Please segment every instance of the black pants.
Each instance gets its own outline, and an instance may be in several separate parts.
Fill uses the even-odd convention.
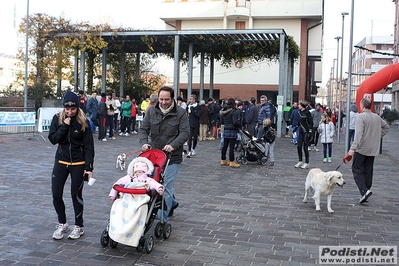
[[[297,145],[297,149],[299,161],[302,161],[303,155],[302,150],[302,148],[305,154],[305,163],[309,164],[309,157],[308,144],[306,144],[305,139],[305,133],[302,132],[302,130],[299,130]]]
[[[188,150],[190,151],[195,149],[197,145],[198,137],[199,127],[190,127],[190,132],[188,142],[187,141],[188,146]]]
[[[68,221],[66,220],[65,205],[63,199],[63,194],[65,183],[70,173],[71,177],[71,196],[74,209],[75,219],[75,225],[83,227],[83,207],[84,207],[82,194],[84,181],[83,175],[84,173],[84,165],[78,165],[74,166],[61,164],[56,161],[53,168],[52,177],[52,188],[53,204],[58,216],[58,222],[64,224]]]
[[[355,182],[358,187],[359,191],[362,196],[370,189],[372,185],[373,173],[374,156],[366,156],[359,153],[355,152],[353,157],[352,170],[353,175]]]
[[[121,133],[129,133],[130,123],[131,125],[131,117],[122,117],[121,120]]]
[[[313,127],[313,132],[312,130],[313,134],[313,139],[312,144],[314,144],[314,146],[317,146],[319,137],[319,133],[317,129],[318,129],[317,127]]]
[[[99,129],[99,134],[98,139],[101,140],[105,138],[106,138],[106,116],[100,115],[99,116],[99,122],[100,120]]]
[[[224,138],[224,142],[221,153],[221,158],[222,160],[226,160],[227,147],[228,148],[229,146],[229,161],[231,162],[235,161],[235,157],[234,152],[236,142],[236,138]]]

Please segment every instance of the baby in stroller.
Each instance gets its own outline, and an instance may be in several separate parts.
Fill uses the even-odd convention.
[[[137,157],[129,164],[127,172],[128,174],[118,180],[114,185],[118,185],[122,187],[131,187],[139,184],[135,183],[143,183],[148,184],[148,189],[157,191],[159,195],[162,195],[164,191],[164,186],[159,183],[154,179],[148,176],[153,173],[154,169],[153,163],[148,159],[144,157]],[[110,192],[109,197],[113,203],[115,199],[116,199],[118,195],[118,191],[112,188]]]

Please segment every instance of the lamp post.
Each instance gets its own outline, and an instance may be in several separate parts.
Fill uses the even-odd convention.
[[[337,141],[340,142],[340,130],[342,118],[341,111],[341,106],[342,88],[342,81],[343,63],[343,52],[344,34],[344,19],[346,15],[350,15],[349,14],[348,12],[343,12],[341,13],[342,17],[342,32],[341,51],[340,73],[339,84],[339,91],[338,116],[338,128]]]
[[[354,0],[352,0],[351,3],[351,16],[350,31],[349,52],[348,74],[347,91],[348,91],[347,96],[347,121],[349,121],[350,117],[350,111],[349,113],[351,102],[351,98],[352,78],[352,55],[353,37],[354,17]],[[349,127],[347,122],[347,125],[345,129],[345,144],[344,155],[345,155],[347,151],[346,150],[349,145],[350,140],[349,139]]]
[[[339,42],[342,37],[340,36],[336,36],[338,37],[333,38],[337,40],[337,60],[336,77],[336,84],[335,82],[336,87],[335,87],[337,91],[338,87],[338,84],[339,64],[338,65],[339,59],[338,61],[339,55]],[[333,113],[336,109],[335,106],[335,102],[333,107],[332,105],[333,110],[332,108]],[[336,102],[338,99],[338,92],[336,91]],[[339,124],[338,126],[338,131],[339,129]],[[339,135],[338,133],[337,135]]]
[[[29,46],[28,48],[29,32],[29,0],[27,0],[27,10],[26,25],[25,44],[25,68],[24,87],[24,111],[27,112],[28,102],[28,58]]]

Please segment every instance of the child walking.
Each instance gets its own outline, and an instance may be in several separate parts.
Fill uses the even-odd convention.
[[[270,119],[269,118],[263,120],[263,125],[264,133],[263,138],[265,142],[266,154],[268,154],[270,157],[270,162],[269,166],[274,166],[274,156],[275,136],[275,131],[273,127],[272,128],[272,123]]]
[[[333,122],[330,121],[330,118],[326,113],[322,115],[322,118],[318,127],[318,131],[320,134],[320,140],[323,145],[323,154],[324,156],[323,163],[329,162],[330,163],[332,162],[331,158],[332,154],[332,150],[333,136],[335,135],[335,131]],[[328,158],[327,155],[327,149],[328,151]]]

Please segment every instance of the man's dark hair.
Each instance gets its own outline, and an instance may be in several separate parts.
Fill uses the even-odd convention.
[[[158,92],[158,97],[161,91],[167,91],[169,92],[172,99],[174,99],[174,92],[173,88],[172,88],[168,86],[164,86],[160,88]]]
[[[250,101],[253,105],[254,104],[256,103],[256,99],[253,97],[251,97]]]
[[[361,101],[361,104],[363,104],[364,108],[369,109],[371,108],[372,103],[369,99],[365,98],[364,97]]]

